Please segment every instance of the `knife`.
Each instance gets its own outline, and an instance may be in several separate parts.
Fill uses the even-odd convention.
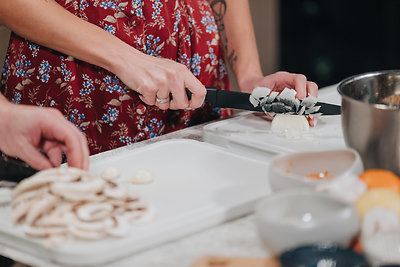
[[[31,176],[37,172],[39,171],[30,167],[25,163],[19,161],[15,159],[3,157],[0,156],[0,182],[4,181],[17,183],[26,178]]]
[[[261,106],[254,107],[249,100],[250,96],[250,93],[245,93],[233,91],[220,90],[216,88],[212,87],[206,87],[207,91],[205,100],[209,102],[212,107],[227,108],[231,108],[236,109],[253,111],[260,112],[265,112]],[[317,102],[314,106],[321,106],[317,113],[322,113],[322,115],[337,115],[341,114],[341,106],[322,102]],[[191,96],[191,92],[187,89],[186,90],[189,100]]]

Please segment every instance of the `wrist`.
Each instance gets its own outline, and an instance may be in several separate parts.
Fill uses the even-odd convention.
[[[9,116],[9,113],[12,112],[13,106],[16,105],[10,102],[1,94],[0,95],[0,122],[2,122],[6,121]]]
[[[246,92],[250,91],[251,92],[253,84],[254,84],[259,80],[263,78],[264,76],[262,72],[260,64],[254,63],[254,60],[252,64],[252,62],[237,62],[239,63],[234,70],[235,75],[240,89],[242,92]]]
[[[255,86],[257,82],[263,78],[264,77],[260,70],[259,74],[254,72],[248,75],[241,75],[241,76],[237,78],[238,86],[239,84],[240,91],[244,92],[251,93]]]
[[[124,70],[128,64],[127,61],[128,53],[130,53],[139,54],[140,52],[134,48],[125,43],[125,42],[118,40],[118,44],[117,44],[111,49],[106,53],[105,53],[103,58],[104,64],[102,67],[111,72],[117,75],[119,73]]]

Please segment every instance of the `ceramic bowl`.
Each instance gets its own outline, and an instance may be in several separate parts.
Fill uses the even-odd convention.
[[[281,267],[298,267],[300,266],[305,267],[328,266],[340,266],[363,267],[367,267],[368,263],[363,255],[355,252],[352,249],[339,247],[340,246],[305,246],[284,252],[280,257]]]
[[[260,236],[268,251],[278,255],[287,250],[305,245],[318,244],[337,244],[343,246],[348,246],[352,238],[357,234],[359,227],[359,219],[356,211],[353,205],[350,205],[329,195],[311,190],[292,190],[283,190],[272,194],[257,204],[255,212],[255,220]]]
[[[280,155],[272,159],[269,169],[269,175],[268,175],[271,188],[274,191],[290,188],[316,188],[318,185],[339,177],[359,175],[363,170],[363,165],[359,154],[353,149],[342,149],[336,150],[314,152],[303,152]],[[315,178],[319,173],[326,174],[326,177],[322,178]],[[311,175],[314,179],[310,178]]]

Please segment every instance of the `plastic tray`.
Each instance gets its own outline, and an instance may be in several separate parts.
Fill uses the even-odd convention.
[[[267,176],[267,164],[259,161],[233,154],[221,148],[205,143],[192,140],[168,140],[156,143],[134,150],[123,152],[114,157],[97,160],[91,164],[90,172],[98,174],[107,167],[117,167],[121,172],[121,181],[126,182],[127,186],[134,186],[136,190],[143,199],[156,209],[156,219],[147,225],[139,226],[133,226],[128,236],[124,238],[109,238],[98,241],[80,241],[72,238],[66,243],[58,247],[47,249],[42,245],[42,240],[24,236],[21,226],[12,226],[11,221],[11,211],[9,206],[0,207],[0,244],[3,251],[8,248],[24,253],[28,256],[38,258],[45,262],[71,266],[97,266],[112,262],[123,257],[156,245],[182,237],[189,234],[252,212],[256,202],[270,192]],[[130,179],[137,171],[144,169],[150,171],[154,178],[154,182],[146,185],[131,185]]]

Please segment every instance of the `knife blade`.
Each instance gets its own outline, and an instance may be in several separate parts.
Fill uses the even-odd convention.
[[[0,157],[0,181],[5,181],[17,183],[26,178],[31,176],[37,172],[39,171],[37,170],[32,168],[27,165],[26,163],[18,161],[14,159],[10,158]]]
[[[249,100],[251,94],[247,93],[232,91],[220,90],[216,88],[212,87],[206,87],[207,91],[205,100],[209,102],[213,107],[226,108],[230,108],[244,110],[260,112],[264,112],[261,106],[254,107]],[[341,106],[322,102],[317,102],[314,106],[320,106],[318,113],[322,113],[322,115],[337,115],[341,114]],[[190,91],[186,90],[189,98],[192,95]]]

